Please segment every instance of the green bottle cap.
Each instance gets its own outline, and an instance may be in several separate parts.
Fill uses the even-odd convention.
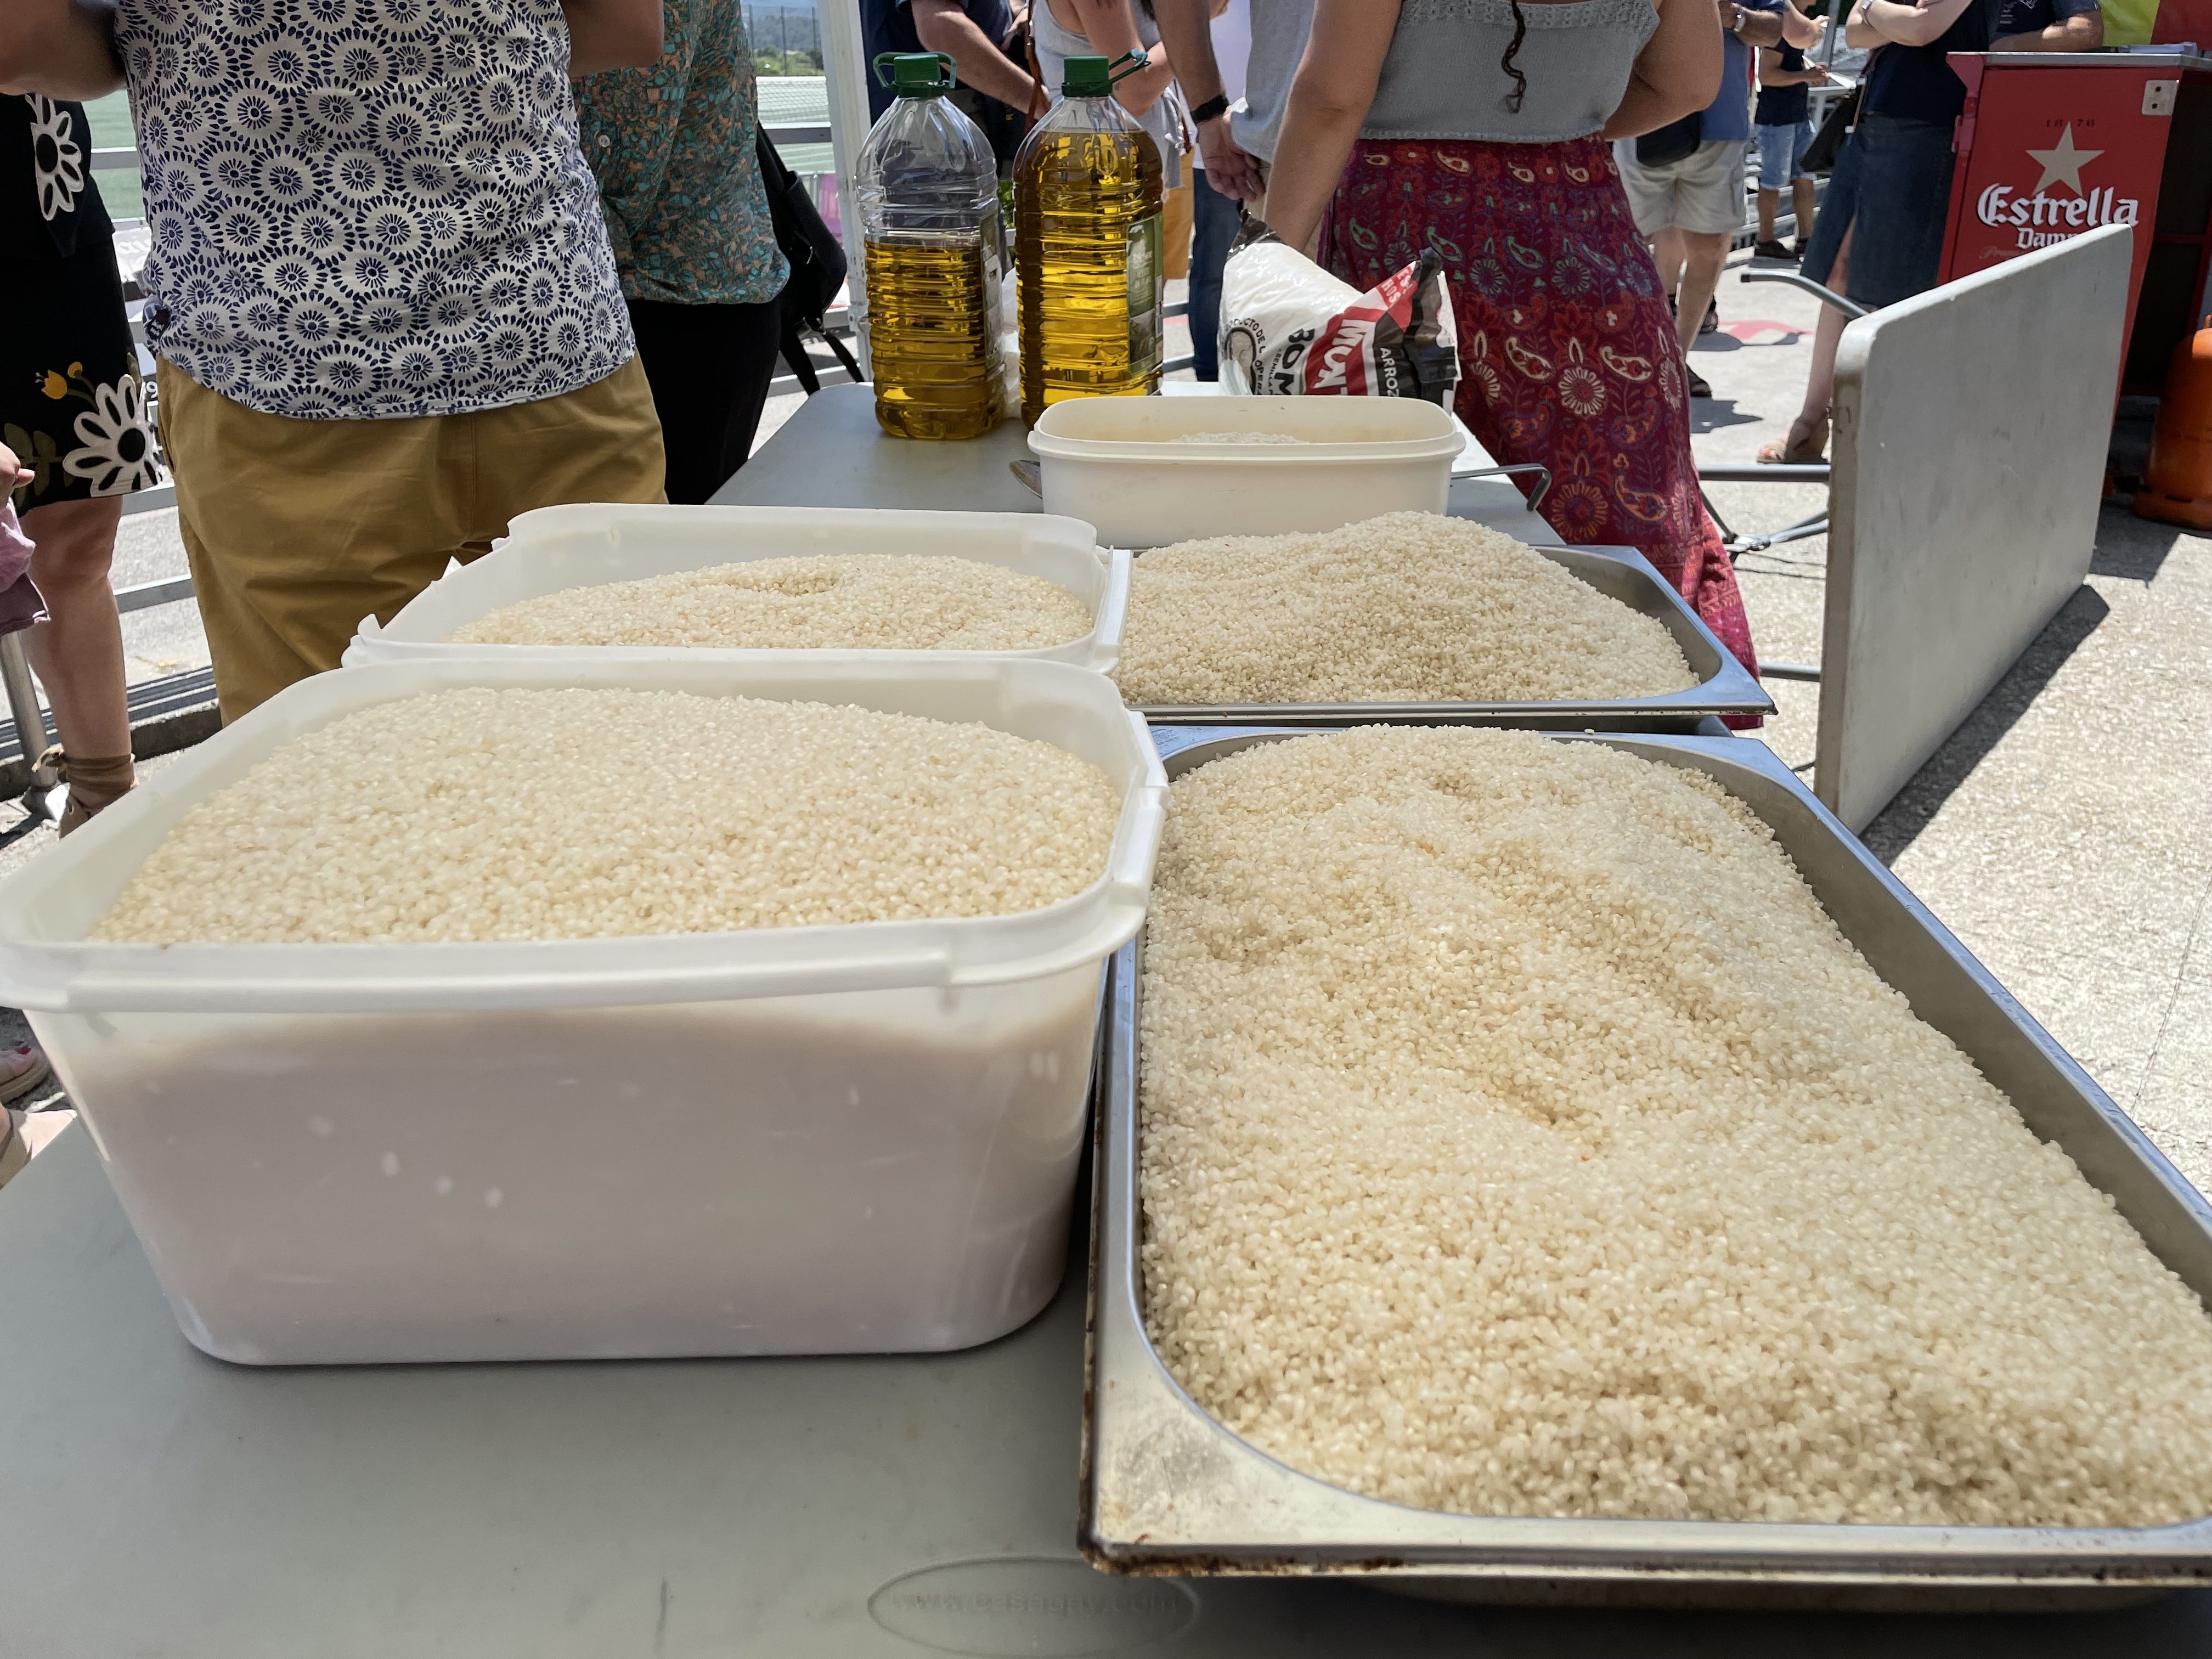
[[[1109,96],[1111,92],[1111,61],[1103,55],[1068,56],[1064,61],[1063,95],[1070,98]]]
[[[1133,51],[1117,58],[1091,55],[1069,57],[1064,60],[1063,97],[1109,97],[1115,84],[1148,66],[1147,54]]]
[[[879,82],[890,88],[896,97],[932,97],[951,91],[956,84],[954,59],[942,53],[885,53],[878,55],[873,66]]]

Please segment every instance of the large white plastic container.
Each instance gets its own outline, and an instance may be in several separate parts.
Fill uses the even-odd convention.
[[[1164,809],[1164,777],[1145,730],[1104,678],[1066,665],[992,659],[897,666],[817,658],[769,664],[428,662],[338,670],[282,692],[0,885],[0,1000],[23,1007],[69,1089],[187,1337],[221,1358],[272,1364],[944,1350],[994,1338],[1038,1312],[1061,1279],[1104,960],[1140,926]],[[1061,746],[1104,768],[1123,794],[1107,872],[1081,896],[1017,916],[610,939],[438,945],[130,945],[84,943],[84,934],[180,816],[289,738],[347,711],[440,687],[549,684],[635,687],[845,703],[983,724]]]
[[[1127,600],[1127,555],[1103,553],[1090,524],[1036,514],[747,507],[588,504],[548,507],[519,515],[493,551],[466,566],[453,566],[385,624],[366,617],[343,658],[347,665],[443,658],[546,659],[617,655],[630,659],[785,660],[814,652],[668,647],[485,645],[450,642],[448,635],[503,606],[556,592],[768,558],[849,554],[892,554],[963,557],[1012,568],[1049,580],[1072,592],[1091,614],[1091,631],[1064,644],[1018,652],[842,652],[845,659],[912,664],[918,659],[990,656],[1069,663],[1103,672],[1117,663]]]
[[[1142,548],[1213,536],[1325,531],[1394,511],[1446,512],[1454,460],[1467,438],[1448,410],[1418,399],[1393,398],[1273,397],[1074,399],[1047,408],[1028,437],[1039,459],[1044,511],[1084,520],[1110,547]],[[1280,434],[1303,441],[1294,445],[1178,442],[1185,434],[1226,431]]]

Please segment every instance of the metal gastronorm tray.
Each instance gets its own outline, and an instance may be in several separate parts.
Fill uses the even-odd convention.
[[[1352,1493],[1287,1468],[1231,1435],[1186,1395],[1157,1357],[1140,1318],[1136,1096],[1139,960],[1133,943],[1115,957],[1101,1077],[1090,1359],[1084,1453],[1082,1545],[1095,1565],[1123,1573],[1366,1573],[1389,1587],[1475,1599],[1986,1606],[2083,1602],[2151,1588],[2212,1583],[2212,1519],[2137,1530],[1485,1518],[1415,1510]],[[2202,1297],[2212,1292],[2212,1210],[2064,1052],[1760,743],[1733,738],[1559,735],[1555,741],[1592,741],[1712,776],[1765,821],[1844,933],[1921,1018],[1951,1037],[2013,1102],[2033,1132],[2064,1150],[2166,1262]],[[1251,744],[1309,734],[1243,732],[1156,732],[1170,778]]]
[[[1705,715],[1771,714],[1776,706],[1756,678],[1735,659],[1675,589],[1632,547],[1537,546],[1533,549],[1600,592],[1667,627],[1700,684],[1690,690],[1650,697],[1520,702],[1362,702],[1280,704],[1138,705],[1139,710],[1153,725],[1254,725],[1322,726],[1401,720],[1559,730],[1690,730]]]

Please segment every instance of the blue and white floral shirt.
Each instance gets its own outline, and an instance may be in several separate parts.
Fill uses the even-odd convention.
[[[117,31],[138,134],[151,249],[143,273],[149,346],[197,381],[249,409],[303,418],[387,418],[458,414],[555,397],[596,381],[623,365],[635,348],[593,179],[579,148],[566,24],[558,0],[119,0]]]

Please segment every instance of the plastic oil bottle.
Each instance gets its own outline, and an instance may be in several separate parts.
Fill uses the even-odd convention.
[[[1161,358],[1163,161],[1154,141],[1112,98],[1112,82],[1143,65],[1133,53],[1119,64],[1101,56],[1067,58],[1061,97],[1024,141],[1015,162],[1016,258],[1019,274],[1019,328],[1023,417],[1032,424],[1048,405],[1074,397],[1152,394],[1158,390]]]
[[[855,195],[863,225],[867,326],[879,424],[893,436],[963,441],[986,434],[1002,417],[999,343],[1005,244],[995,161],[983,132],[944,95],[954,87],[952,59],[941,54],[883,54],[874,66],[896,94],[892,106],[869,132],[855,166]]]

